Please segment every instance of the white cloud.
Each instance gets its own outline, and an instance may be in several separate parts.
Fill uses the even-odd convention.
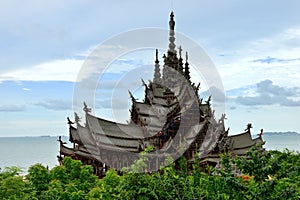
[[[127,44],[123,45],[119,45],[118,43],[114,44],[111,42],[113,44],[105,45],[107,44],[102,44],[97,47],[93,46],[86,51],[79,55],[85,56],[86,59],[79,73],[76,81],[81,81],[87,79],[95,78],[95,74],[97,78],[101,76],[101,74],[106,73],[122,74],[125,72],[129,72],[139,67],[143,67],[147,65],[154,65],[154,55],[155,51],[151,49],[152,50],[146,49],[136,49],[132,48]],[[150,70],[154,70],[154,66],[153,68]]]
[[[250,85],[266,79],[270,79],[281,85],[290,87],[300,85],[300,27],[292,27],[270,37],[262,38],[252,41],[247,42],[241,47],[232,48],[222,53],[222,56],[215,55],[214,59],[222,77],[226,90],[231,89],[245,85]],[[273,59],[274,62],[253,62],[260,60],[269,59]]]
[[[43,101],[42,101],[34,104],[34,105],[43,107],[50,110],[56,110],[54,111],[65,110],[71,110],[71,108],[72,102],[68,101],[69,100],[55,99],[48,99]]]
[[[26,107],[25,105],[1,105],[0,108],[0,112],[18,112],[25,111]]]
[[[69,81],[74,82],[76,79],[78,72],[81,67],[83,63],[83,60],[71,59],[67,59],[63,60],[57,60],[48,62],[33,66],[25,68],[22,68],[11,71],[1,74],[0,75],[0,81],[8,80],[19,81]]]

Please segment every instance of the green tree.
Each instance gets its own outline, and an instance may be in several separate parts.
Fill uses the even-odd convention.
[[[20,168],[16,167],[7,167],[2,171],[0,171],[0,199],[23,199],[25,195],[25,190],[26,184],[23,180],[23,177],[18,174],[22,172],[22,170]]]
[[[50,174],[48,169],[42,165],[40,164],[35,164],[29,168],[28,173],[26,177],[30,184],[36,192],[37,196],[40,196],[42,192],[48,190],[48,188],[50,181]]]

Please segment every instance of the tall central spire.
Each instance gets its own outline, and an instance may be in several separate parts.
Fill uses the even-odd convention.
[[[174,34],[175,36],[175,32],[174,30],[175,26],[174,15],[173,10],[170,15],[169,28],[169,51],[174,52],[172,53],[176,53],[175,46],[176,48],[175,42],[174,44],[175,39]]]

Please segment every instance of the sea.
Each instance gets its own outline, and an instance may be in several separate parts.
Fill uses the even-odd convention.
[[[2,170],[6,167],[17,166],[19,167],[26,173],[29,167],[37,163],[47,166],[51,169],[58,164],[57,157],[59,154],[59,144],[56,137],[44,136],[39,137],[0,137],[0,167]],[[286,149],[300,152],[300,133],[295,135],[264,135],[263,138],[266,142],[264,146],[266,150],[278,150],[282,151]],[[63,141],[68,141],[68,137],[63,137]]]

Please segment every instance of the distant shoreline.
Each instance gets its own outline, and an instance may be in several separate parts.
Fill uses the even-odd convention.
[[[268,136],[300,136],[300,133],[292,131],[287,131],[285,132],[264,132],[263,135]],[[37,136],[0,136],[0,138],[58,138],[59,136],[59,135],[41,135]],[[61,137],[66,138],[64,137],[68,137],[68,135],[61,135]],[[253,137],[257,136],[257,134],[252,134]]]
[[[263,135],[270,136],[300,136],[300,133],[290,131],[288,132],[264,132]]]
[[[0,136],[0,138],[57,138],[60,136],[58,135],[53,135],[55,136],[49,135],[41,135],[39,136]],[[61,135],[61,137],[68,137],[68,135]]]

